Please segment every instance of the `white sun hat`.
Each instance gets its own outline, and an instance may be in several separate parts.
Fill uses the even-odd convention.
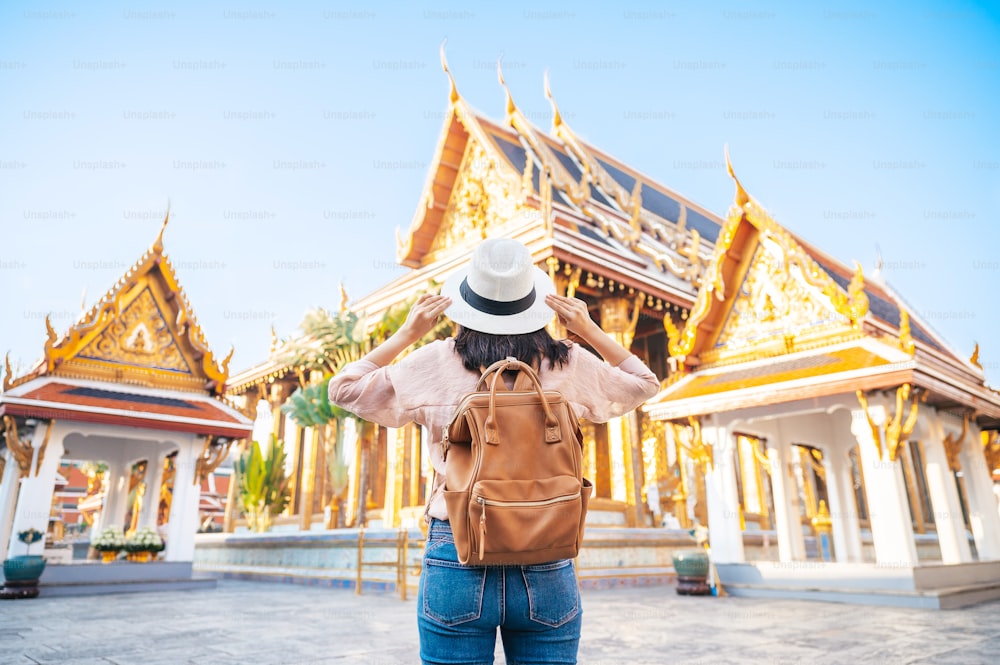
[[[472,330],[493,334],[521,334],[533,332],[545,327],[553,318],[554,312],[545,302],[545,296],[555,292],[554,284],[545,272],[533,264],[531,254],[523,244],[513,239],[495,238],[483,241],[475,250],[468,266],[451,275],[443,285],[441,294],[452,298],[452,303],[444,313],[456,323]]]

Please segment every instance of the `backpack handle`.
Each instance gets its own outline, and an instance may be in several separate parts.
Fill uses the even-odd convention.
[[[509,369],[517,369],[522,374],[527,375],[540,398],[545,415],[545,439],[547,443],[554,443],[562,440],[560,423],[553,413],[544,393],[537,375],[531,366],[512,357],[496,362],[486,369],[481,378],[477,390],[483,385],[491,373],[489,411],[488,416],[485,422],[486,438],[487,443],[496,445],[500,442],[498,429],[495,417],[495,397],[498,383],[503,372]]]

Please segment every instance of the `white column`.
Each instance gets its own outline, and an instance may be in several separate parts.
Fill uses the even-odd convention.
[[[967,496],[969,517],[979,560],[1000,560],[1000,514],[997,510],[990,470],[987,469],[981,444],[981,433],[977,426],[970,424],[960,458]]]
[[[876,448],[881,446],[881,440],[875,440],[864,410],[855,408],[852,412],[852,430],[859,443],[871,527],[877,563],[895,567],[917,565],[918,561],[912,525],[912,520],[906,496],[906,487],[899,461],[890,462],[886,451],[884,459],[880,459]],[[868,410],[877,426],[881,426],[885,422],[886,414],[884,405],[870,405]]]
[[[775,514],[774,524],[778,541],[779,561],[788,562],[805,559],[805,550],[802,532],[795,505],[790,499],[790,494],[795,492],[795,485],[789,476],[787,460],[787,445],[769,437],[767,441],[768,448],[767,453],[771,471],[771,485]]]
[[[189,439],[184,439],[179,442],[178,454],[175,460],[175,472],[169,520],[167,527],[165,561],[194,561],[194,537],[198,527],[198,510],[200,499],[200,485],[197,480],[195,471],[197,459],[201,452],[202,444],[201,438],[192,435]]]
[[[925,442],[922,447],[926,478],[943,562],[947,564],[969,562],[973,560],[967,537],[960,501],[954,475],[948,464],[943,442],[945,432],[939,418],[935,417],[932,421],[927,422]]]
[[[156,530],[160,495],[163,476],[163,470],[166,453],[157,453],[150,456],[147,465],[145,489],[138,523],[139,527],[149,527]]]
[[[103,505],[101,513],[100,529],[110,526],[118,526],[124,529],[128,526],[124,524],[125,517],[128,507],[128,485],[131,471],[130,464],[120,459],[108,460],[108,467]]]
[[[741,527],[733,450],[734,443],[727,428],[720,426],[702,427],[702,436],[706,444],[712,442],[713,454],[713,464],[709,466],[706,475],[706,487],[711,557],[717,563],[737,563],[745,561]]]
[[[861,542],[859,514],[855,498],[853,473],[848,450],[841,450],[824,456],[827,473],[827,487],[831,502],[831,517],[835,542],[835,554],[837,562],[861,562],[863,558]]]
[[[624,417],[616,417],[607,421],[609,456],[611,467],[612,500],[626,503],[628,495],[626,466],[624,450],[625,441],[624,436],[626,424]]]
[[[11,536],[19,486],[19,468],[12,454],[8,449],[4,449],[0,454],[5,457],[6,463],[0,485],[0,553],[7,552]]]
[[[33,528],[43,533],[47,531],[56,474],[64,451],[63,439],[64,433],[58,430],[55,424],[51,425],[52,431],[46,449],[44,458],[39,465],[38,453],[49,427],[48,423],[39,423],[34,432],[32,446],[34,450],[31,469],[27,477],[23,478],[20,483],[10,540],[7,550],[8,557],[26,553],[24,546],[16,537],[16,533]],[[43,548],[42,544],[35,544],[32,549],[32,553],[41,554]]]
[[[850,543],[850,533],[860,531],[852,493],[845,491],[844,476],[850,476],[850,468],[846,454],[838,450],[835,452],[828,447],[824,452],[823,462],[826,473],[826,486],[830,503],[829,507],[835,560],[839,562],[860,561],[860,549],[853,553]],[[857,553],[856,559],[851,557]]]

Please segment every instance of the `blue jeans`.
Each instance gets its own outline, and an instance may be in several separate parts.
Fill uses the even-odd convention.
[[[499,626],[508,665],[571,665],[576,663],[582,616],[579,589],[571,559],[536,565],[479,567],[459,564],[449,522],[433,519],[430,524],[417,602],[421,657],[423,665],[493,665],[497,630]]]

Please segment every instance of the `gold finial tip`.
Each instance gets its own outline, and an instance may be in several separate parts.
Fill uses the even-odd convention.
[[[725,144],[724,151],[728,175],[733,179],[736,185],[735,202],[742,208],[750,199],[736,175],[730,159],[728,144]]]
[[[554,129],[559,127],[562,123],[561,115],[551,90],[548,70],[546,69],[543,76],[544,91],[545,97],[549,100],[552,107],[553,115],[552,124]]]
[[[170,209],[170,202],[168,198],[167,208],[164,219],[158,234],[151,248],[154,253],[158,254],[162,254],[164,248],[163,243],[163,235],[169,221]]]
[[[497,73],[499,82],[505,93],[506,103],[506,115],[509,120],[516,111],[516,106],[513,101],[512,96],[508,87],[505,82],[502,70],[502,59],[503,55],[502,53],[498,56],[497,65]]]
[[[460,98],[454,78],[449,68],[446,57],[445,48],[447,38],[442,40],[440,47],[440,58],[443,71],[448,77],[450,89],[449,92],[449,99],[452,104],[456,103]]]

